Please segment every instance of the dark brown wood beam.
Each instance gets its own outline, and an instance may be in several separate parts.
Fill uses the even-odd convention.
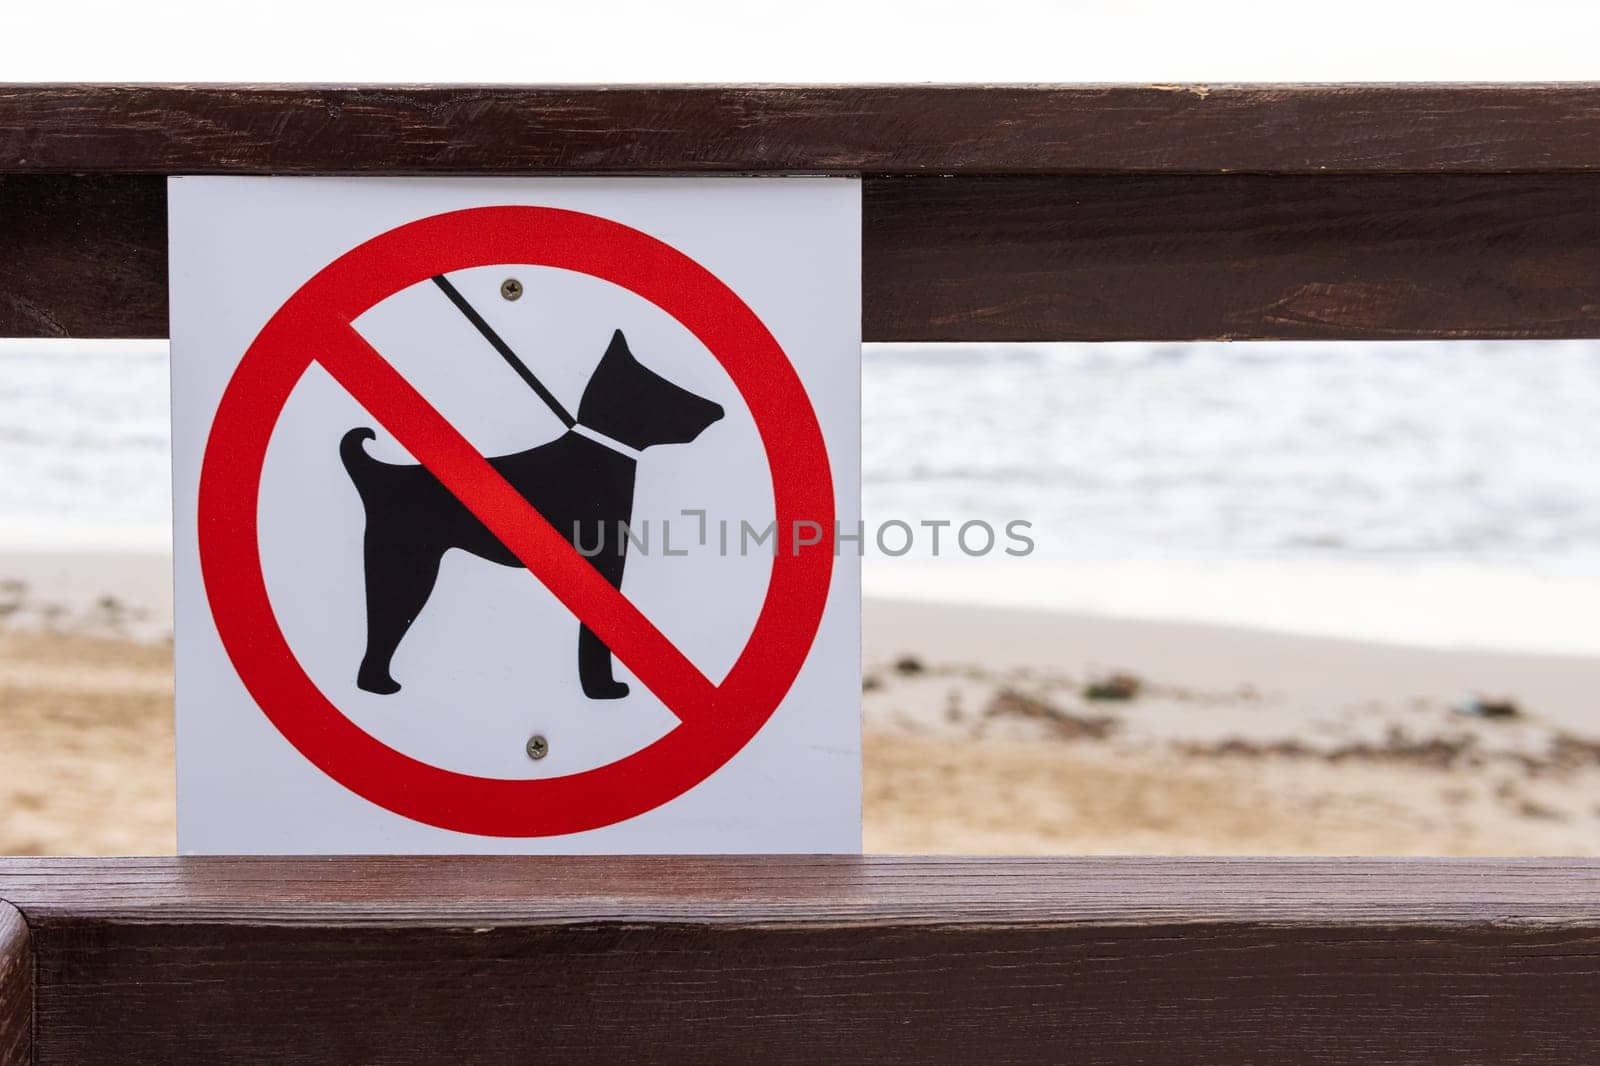
[[[1600,175],[1192,176],[885,179],[868,183],[865,201],[863,287],[864,335],[882,341],[1557,338],[1600,336]]]
[[[1386,85],[707,87],[410,87],[0,85],[0,173],[436,173],[805,171],[906,173],[1300,173],[1600,171],[1600,86],[1555,85]]]
[[[863,336],[872,341],[1178,340],[1218,338],[1563,338],[1600,336],[1600,174],[1253,176],[869,177],[864,188]],[[159,337],[167,334],[165,180],[155,176],[0,176],[0,336]]]
[[[24,1066],[31,1062],[31,1041],[34,1003],[33,988],[33,961],[29,931],[20,914],[14,907],[0,901],[0,1066]]]
[[[0,176],[0,337],[93,337],[146,338],[167,336],[167,250],[165,178]]]
[[[741,858],[439,858],[0,860],[0,889],[28,918],[38,965],[37,1062],[476,1062],[1305,1062],[1589,1062],[1600,1039],[1600,862],[1593,860],[890,859],[750,856]]]

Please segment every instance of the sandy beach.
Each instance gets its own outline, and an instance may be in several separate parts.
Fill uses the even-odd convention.
[[[1597,854],[1600,841],[1600,659],[1587,656],[1442,649],[1222,625],[1022,608],[869,600],[865,614],[865,837],[868,851],[936,853]],[[174,849],[170,562],[159,553],[0,553],[0,853],[167,853]]]
[[[1593,854],[1600,845],[1600,736],[1593,726],[1600,660],[1437,650],[1212,626],[1005,609],[869,602],[866,609],[866,837],[868,849],[885,852],[1327,854]],[[1510,718],[1462,714],[1474,699],[1511,702]],[[1087,699],[1091,685],[1117,695],[1138,683],[1130,699]]]
[[[0,854],[162,854],[175,848],[170,560],[158,552],[0,552],[0,767]]]

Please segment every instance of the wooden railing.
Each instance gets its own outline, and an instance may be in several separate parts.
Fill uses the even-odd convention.
[[[0,336],[166,336],[164,174],[179,173],[855,172],[864,174],[864,333],[866,340],[1143,340],[1227,338],[1567,337],[1600,335],[1600,90],[1578,87],[1418,87],[978,89],[310,89],[0,87]]]
[[[759,859],[230,859],[0,860],[0,1017],[0,1066],[23,1062],[1304,1062],[1391,1061],[1594,1062],[1600,1042],[1600,865],[1592,861]],[[165,175],[175,173],[569,173],[842,172],[864,174],[864,335],[871,340],[1600,337],[1600,87],[657,88],[653,89],[0,87],[0,337],[166,335]]]
[[[464,858],[9,860],[0,863],[0,892],[26,916],[37,965],[36,1052],[39,1063],[304,1062],[366,1063],[691,1062],[1591,1062],[1600,1040],[1600,864],[1582,861],[1483,861],[1150,859],[1044,860],[732,857],[728,858]]]

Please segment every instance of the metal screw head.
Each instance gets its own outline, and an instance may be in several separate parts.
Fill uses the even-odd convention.
[[[534,760],[541,760],[549,753],[549,743],[543,735],[534,735],[528,741],[526,747],[527,756]]]
[[[517,278],[508,278],[502,282],[500,289],[502,297],[508,301],[516,301],[523,293],[523,285]]]

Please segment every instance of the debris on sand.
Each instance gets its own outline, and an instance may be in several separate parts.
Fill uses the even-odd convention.
[[[1260,742],[1237,737],[1228,737],[1214,742],[1186,741],[1177,742],[1174,747],[1185,756],[1206,757],[1240,757],[1254,759],[1268,757],[1299,758],[1321,756],[1320,752],[1297,740],[1280,740],[1268,742]]]
[[[1327,761],[1336,764],[1347,760],[1409,764],[1443,770],[1453,767],[1460,761],[1471,756],[1476,747],[1475,738],[1464,735],[1452,735],[1421,738],[1412,737],[1398,726],[1392,726],[1387,730],[1384,743],[1380,745],[1362,743],[1350,744],[1325,752],[1322,757]]]
[[[0,581],[0,617],[8,616],[17,612],[24,605],[27,588],[26,583],[19,580],[7,579]]]
[[[895,672],[904,676],[917,676],[926,672],[926,666],[917,656],[907,655],[898,659],[894,664]]]
[[[873,674],[865,674],[862,679],[862,688],[863,692],[874,691],[883,688],[883,682],[881,678]]]
[[[1316,758],[1335,765],[1347,762],[1405,764],[1441,769],[1448,769],[1471,757],[1475,748],[1475,741],[1469,736],[1413,738],[1397,727],[1390,727],[1382,744],[1366,742],[1349,743],[1330,748],[1319,748],[1294,740],[1282,740],[1263,743],[1235,737],[1208,744],[1191,742],[1177,745],[1177,749],[1188,755],[1210,757],[1247,757]]]
[[[1104,702],[1129,701],[1136,699],[1144,685],[1140,678],[1128,673],[1115,673],[1104,677],[1092,680],[1084,687],[1082,695],[1085,700]]]
[[[1516,813],[1525,818],[1560,821],[1565,819],[1565,814],[1560,810],[1532,799],[1522,798],[1517,804],[1515,808]]]
[[[1543,765],[1555,769],[1568,771],[1600,766],[1600,741],[1580,737],[1565,731],[1556,731],[1550,740],[1548,756]]]
[[[1516,702],[1510,699],[1491,699],[1480,697],[1474,697],[1456,705],[1453,709],[1456,714],[1465,716],[1489,719],[1508,719],[1521,717],[1522,713]]]
[[[1009,717],[1046,722],[1058,736],[1070,739],[1103,739],[1116,729],[1117,722],[1110,717],[1075,715],[1037,697],[1006,687],[997,692],[986,711],[988,717]]]

